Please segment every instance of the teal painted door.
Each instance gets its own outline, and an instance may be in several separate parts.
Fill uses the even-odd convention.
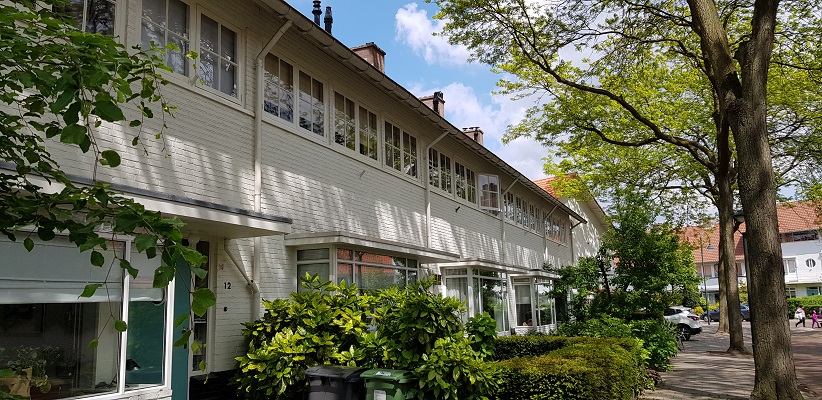
[[[189,364],[189,347],[187,342],[184,346],[175,346],[172,350],[172,376],[171,383],[173,400],[188,400]],[[188,264],[182,259],[177,265],[175,277],[174,302],[174,319],[181,315],[191,314],[190,299],[191,273]],[[177,341],[182,335],[182,331],[190,326],[190,319],[180,326],[174,328],[174,341]]]

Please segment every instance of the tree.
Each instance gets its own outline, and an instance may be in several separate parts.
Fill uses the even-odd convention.
[[[578,294],[571,297],[572,311],[577,319],[584,320],[602,314],[627,319],[640,310],[661,318],[666,307],[699,298],[698,285],[700,281],[693,267],[693,256],[690,246],[667,224],[655,224],[656,214],[640,191],[625,193],[614,206],[615,213],[612,219],[612,227],[604,233],[599,256],[580,259],[577,265],[560,268],[556,271],[560,277],[554,295],[565,295],[568,287],[577,288]],[[601,266],[610,262],[612,257],[616,265],[614,278],[609,281]]]
[[[0,161],[13,166],[14,170],[0,170],[0,232],[13,241],[21,240],[28,252],[35,249],[34,235],[45,242],[62,233],[82,252],[88,252],[93,267],[122,268],[134,278],[140,272],[119,254],[115,260],[106,260],[100,250],[106,249],[106,238],[121,235],[132,235],[137,249],[151,258],[160,257],[160,265],[154,272],[154,287],[165,287],[174,277],[177,260],[184,259],[191,264],[193,272],[201,277],[206,274],[201,266],[207,258],[183,243],[180,219],[162,216],[111,190],[109,184],[97,180],[97,168],[116,168],[120,163],[120,155],[99,140],[99,129],[118,124],[139,127],[145,119],[152,118],[156,106],[164,119],[174,109],[163,100],[160,88],[167,83],[159,71],[166,68],[161,59],[162,50],[128,51],[112,37],[77,30],[75,21],[52,11],[67,4],[59,0],[18,0],[2,3],[0,10],[0,75]],[[86,186],[74,184],[48,150],[64,145],[75,146],[85,153],[91,151],[96,162],[94,184]],[[193,294],[192,310],[199,315],[216,302],[214,295],[209,289],[197,289]],[[100,284],[87,285],[81,296],[91,297]],[[139,145],[143,132],[132,138],[132,145]],[[127,328],[123,320],[114,324],[120,331]],[[130,112],[138,116],[130,120],[125,116]],[[108,233],[101,229],[104,225],[112,227]]]
[[[585,149],[596,162],[591,164],[634,185],[680,189],[705,194],[717,209],[720,226],[720,277],[724,310],[738,308],[737,283],[732,275],[734,188],[738,181],[742,206],[749,217],[752,308],[759,309],[753,328],[755,336],[769,339],[754,341],[757,376],[752,398],[800,398],[790,353],[789,334],[777,310],[784,306],[781,258],[775,221],[775,177],[770,156],[787,155],[777,161],[781,182],[796,179],[789,171],[809,156],[818,157],[814,144],[819,136],[819,48],[814,37],[819,35],[819,4],[807,1],[790,1],[777,13],[779,1],[632,1],[626,0],[534,2],[523,0],[437,0],[442,12],[436,17],[448,20],[444,32],[452,42],[469,46],[474,58],[516,78],[500,82],[504,94],[544,96],[528,113],[524,122],[510,130],[511,135],[529,134],[548,143],[564,142],[572,149]],[[728,313],[732,350],[744,350],[739,315]],[[572,48],[592,57],[578,64],[563,60],[562,54]],[[774,106],[764,107],[770,89]],[[775,37],[779,39],[775,55],[771,57]],[[766,113],[774,116],[766,125]]]

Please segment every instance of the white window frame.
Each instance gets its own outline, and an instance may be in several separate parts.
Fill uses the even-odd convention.
[[[296,292],[300,292],[302,288],[302,278],[304,277],[304,273],[300,273],[300,266],[307,265],[314,265],[325,264],[326,267],[324,276],[320,276],[321,279],[326,280],[334,281],[335,277],[332,276],[332,268],[331,268],[334,249],[324,246],[310,246],[303,248],[298,248],[294,253],[296,281]],[[324,250],[328,253],[322,258],[313,258],[302,260],[299,259],[300,252],[307,251],[313,251],[315,250]]]
[[[148,386],[127,387],[126,382],[128,337],[130,329],[112,334],[117,340],[117,346],[114,363],[116,368],[113,391],[88,396],[88,398],[99,399],[118,399],[124,396],[137,397],[144,395],[152,397],[158,393],[167,390],[171,387],[172,363],[172,355],[170,351],[163,352],[162,359],[163,370],[161,382],[156,384],[144,384]],[[162,339],[164,348],[169,349],[173,348],[173,335],[174,327],[172,322],[177,317],[174,313],[174,297],[176,280],[172,280],[163,290],[166,298],[162,301],[164,316]],[[122,286],[119,292],[120,296],[120,318],[129,325],[134,322],[129,320],[129,308],[131,301],[131,289],[133,278],[123,270],[113,265],[111,269],[122,277],[118,280]],[[122,259],[132,261],[131,255],[135,250],[132,236],[114,235],[107,238],[111,242],[120,243],[122,247]],[[97,295],[105,289],[99,288]],[[40,242],[36,238],[35,241],[44,244],[50,242]],[[57,238],[67,238],[63,234]],[[87,268],[96,268],[89,264]],[[76,395],[67,399],[75,399]],[[107,263],[112,261],[106,258]],[[0,241],[5,241],[4,237]],[[113,329],[109,325],[108,329]],[[22,247],[20,243],[16,244]]]
[[[809,270],[813,270],[817,265],[817,264],[816,260],[812,258],[809,258],[805,260],[805,265]]]
[[[786,287],[785,289],[785,293],[787,298],[795,298],[797,297],[796,292],[796,288],[794,287]]]
[[[235,26],[216,16],[217,14],[211,12],[202,6],[198,6],[195,15],[196,35],[190,35],[197,40],[192,39],[192,43],[199,55],[196,64],[198,65],[195,71],[197,87],[209,93],[232,102],[241,104],[243,100],[244,83],[244,75],[243,71],[246,66],[244,62],[244,37],[241,30]],[[214,54],[217,57],[218,67],[223,60],[225,60],[234,65],[236,71],[235,86],[236,96],[222,92],[221,90],[213,88],[202,81],[199,69],[205,52]],[[232,31],[235,36],[235,53],[236,61],[229,61],[220,55],[202,48],[202,19],[204,16],[214,21],[218,24],[218,41],[221,42],[222,28],[224,27]],[[218,80],[218,76],[213,79]]]
[[[321,80],[316,78],[316,74],[310,73],[303,69],[299,69],[295,68],[295,119],[296,127],[304,132],[308,132],[319,138],[326,138],[330,136],[325,134],[329,131],[328,126],[327,103],[329,102],[328,89],[328,85]],[[302,109],[303,104],[302,95],[307,95],[310,101],[309,106],[312,112],[321,111],[320,123],[318,124],[313,119],[309,121],[311,128],[304,127],[301,123]],[[308,92],[303,92],[302,75],[307,77],[311,86]],[[315,83],[323,87],[318,91],[322,98],[318,100],[315,96]],[[317,125],[322,132],[316,132]]]
[[[812,296],[822,294],[822,288],[821,290],[819,286],[809,286],[805,288],[806,294],[806,296]],[[816,291],[816,294],[811,294],[812,289]]]
[[[107,2],[113,4],[115,8],[114,13],[114,28],[111,36],[116,38],[121,37],[126,30],[125,24],[126,14],[127,2],[115,0],[104,0]],[[88,15],[88,7],[90,0],[83,0],[83,19],[79,21],[80,25],[79,29],[87,33],[86,26]]]
[[[429,160],[429,184],[450,195],[453,195],[453,186],[454,180],[451,157],[431,147],[428,154]]]
[[[476,175],[474,171],[462,164],[454,160],[454,176],[455,196],[469,202],[469,203],[476,204],[477,200]]]
[[[796,259],[794,258],[783,258],[783,262],[785,275],[792,274],[796,274],[797,270]]]
[[[140,30],[140,43],[144,50],[149,50],[146,44],[142,43],[143,24],[146,23],[151,25],[163,32],[163,41],[154,45],[159,49],[164,49],[165,45],[169,43],[169,36],[179,37],[186,47],[179,49],[185,63],[184,72],[175,71],[168,63],[170,50],[163,50],[167,53],[163,57],[165,65],[172,69],[173,74],[187,77],[192,75],[193,67],[191,61],[185,56],[192,47],[191,38],[192,40],[192,8],[189,4],[182,0],[162,0],[165,5],[164,15],[165,17],[165,23],[159,24],[146,18],[143,10],[147,0],[143,0],[141,5]],[[181,34],[173,31],[169,28],[169,3],[172,1],[178,1],[186,7],[185,19],[186,27],[186,31]]]
[[[419,179],[419,153],[418,148],[419,144],[416,136],[412,135],[397,125],[387,120],[383,120],[383,127],[382,138],[384,151],[383,156],[384,160],[383,164],[390,169],[410,178]],[[389,125],[391,129],[390,135],[392,139],[396,133],[399,139],[398,147],[388,140],[389,132]],[[395,153],[399,153],[399,165],[394,161]]]
[[[262,115],[266,118],[272,118],[280,123],[287,124],[291,126],[295,125],[296,106],[295,101],[296,95],[295,91],[296,85],[295,81],[296,77],[295,72],[297,69],[292,62],[284,59],[281,56],[270,53],[266,55],[264,67],[265,68],[264,75],[264,91],[262,109]],[[279,85],[273,78],[268,78],[274,75],[268,68],[270,62],[274,63],[275,59],[277,68],[277,80],[282,74],[283,64],[287,64],[290,69],[290,75],[289,79],[290,89]],[[273,90],[278,96],[282,92],[289,92],[289,96],[285,96],[285,101],[281,101],[279,96],[271,101],[265,94],[268,90],[268,85],[273,86]],[[290,110],[290,119],[282,117],[282,105],[289,102]],[[273,104],[275,99],[278,112],[276,115],[272,112],[266,109],[266,102]]]

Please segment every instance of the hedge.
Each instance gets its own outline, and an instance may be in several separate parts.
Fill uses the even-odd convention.
[[[819,309],[822,305],[822,295],[815,295],[813,296],[809,296],[798,298],[787,298],[788,309],[787,311],[789,318],[793,318],[796,310],[801,304],[804,309],[808,318],[811,314],[813,309]],[[750,312],[755,314],[755,309]]]
[[[505,360],[519,357],[542,356],[563,348],[581,344],[591,344],[615,347],[620,347],[629,352],[639,365],[643,361],[645,352],[640,341],[632,338],[608,338],[586,337],[571,337],[540,335],[532,336],[508,336],[496,338],[496,342],[492,359],[497,360]]]
[[[625,345],[636,341],[620,339],[615,340],[583,338],[564,338],[568,339],[587,339],[583,341],[567,340],[563,343],[574,343],[538,357],[518,357],[496,362],[500,375],[500,382],[495,398],[508,400],[581,399],[634,399],[643,389],[642,369],[638,367],[638,361],[631,353],[616,342],[620,341]],[[545,341],[545,348],[564,342],[561,340]],[[510,342],[520,341],[507,339],[502,342]]]

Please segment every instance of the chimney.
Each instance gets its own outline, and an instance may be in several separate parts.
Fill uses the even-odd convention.
[[[481,145],[483,144],[483,136],[484,134],[482,130],[478,127],[471,127],[467,128],[463,128],[463,132],[468,136]]]
[[[385,73],[385,66],[384,64],[385,52],[372,42],[369,42],[364,45],[358,46],[351,49],[356,54],[360,57],[383,73]]]
[[[444,100],[444,96],[442,92],[437,91],[431,96],[427,96],[420,98],[420,101],[424,103],[436,113],[441,116],[444,116],[444,106],[445,102]]]
[[[327,5],[324,20],[325,28],[324,28],[327,33],[331,34],[332,30],[333,19],[332,14],[331,7]]]
[[[320,15],[322,14],[321,5],[321,0],[314,0],[313,3],[313,8],[312,13],[314,16],[314,22],[316,25],[320,25]]]

